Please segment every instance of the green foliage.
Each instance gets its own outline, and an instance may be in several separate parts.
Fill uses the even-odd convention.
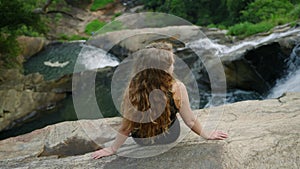
[[[294,20],[294,18],[285,16],[274,16],[269,20],[267,21],[271,22],[274,26],[280,25],[287,24],[285,23],[293,22]]]
[[[14,34],[10,35],[9,35],[2,33],[1,32],[0,41],[0,47],[1,45],[0,52],[1,54],[11,58],[19,54],[20,50],[19,46],[15,44],[17,44],[17,42],[16,38]]]
[[[120,21],[116,20],[114,21],[113,21],[106,26],[102,27],[98,32],[97,30],[97,34],[103,34],[109,32],[120,30],[126,29],[126,25],[125,27],[124,24]]]
[[[90,9],[91,11],[95,11],[106,6],[108,4],[114,2],[114,0],[94,0],[94,1]]]
[[[223,25],[210,24],[206,26],[209,28],[214,28],[223,29],[227,29],[227,27]]]
[[[143,0],[143,4],[145,5],[145,8],[151,11],[157,11],[161,12],[165,10],[165,12],[167,12],[166,9],[167,11],[167,6],[168,6],[167,2],[164,1],[166,0]]]
[[[93,33],[95,33],[107,23],[103,22],[100,22],[100,21],[96,19],[97,20],[94,20],[87,24],[85,29],[85,33],[89,34],[90,35]]]
[[[4,67],[12,67],[17,65],[17,56],[19,55],[20,51],[16,38],[20,35],[34,36],[38,36],[46,31],[46,28],[42,21],[41,16],[32,12],[37,6],[38,1],[32,0],[22,1],[24,0],[8,0],[6,1],[0,1],[0,16],[1,20],[0,25],[0,60],[4,65]]]
[[[293,4],[299,4],[300,2],[300,0],[291,0],[289,1]]]
[[[163,12],[173,14],[177,16],[181,17],[195,24],[200,25],[218,24],[229,25],[238,20],[240,14],[240,10],[245,9],[248,3],[254,0],[243,0],[239,1],[233,0],[215,0],[211,1],[207,0],[196,0],[198,1],[192,0],[144,0],[145,8],[152,11],[156,12]]]
[[[292,22],[300,18],[300,0],[228,0],[179,0],[144,0],[145,9],[156,12],[163,12],[173,14],[183,18],[193,23],[201,26],[216,27],[222,29],[229,28],[229,34],[233,35],[248,36],[253,34],[270,30],[273,27],[278,25]]]
[[[185,2],[181,0],[172,0],[170,1],[169,2],[169,13],[171,13],[177,16],[181,16],[183,18],[187,18],[187,12],[188,12],[185,6]]]
[[[267,22],[262,22],[258,24],[255,24],[247,22],[242,22],[244,23],[240,23],[233,26],[229,27],[228,34],[233,35],[237,35],[241,37],[245,37],[248,36],[262,32],[264,32],[268,31],[275,26],[273,23]]]
[[[115,19],[116,18],[122,15],[122,13],[120,12],[116,12],[118,13],[115,13],[111,20],[114,21]]]
[[[32,29],[36,31],[41,32],[45,31],[45,27],[43,25],[41,21],[40,15],[35,14],[32,12],[34,8],[34,2],[35,1],[31,0],[25,2],[21,0],[9,0],[11,1],[6,1],[0,2],[0,16],[1,20],[0,25],[0,29],[5,28],[5,27],[13,31],[19,29],[22,25],[26,25],[27,27],[31,27]]]
[[[27,25],[22,25],[17,31],[16,29],[16,34],[19,35],[23,35],[33,37],[37,37],[41,36],[41,33],[36,31],[31,27],[25,26]]]
[[[63,16],[61,13],[56,13],[55,16],[54,20],[56,21],[54,22],[60,22],[62,20]]]
[[[293,18],[294,19],[300,18],[300,4],[299,4],[295,6],[293,10],[291,10],[288,14],[288,16]]]
[[[121,16],[123,14],[120,12],[118,12],[114,14],[114,18]]]
[[[69,41],[82,40],[86,40],[89,38],[85,37],[79,35],[75,35],[69,36],[65,34],[60,34],[59,37],[60,40],[65,41]]]
[[[226,1],[226,5],[228,12],[228,16],[227,21],[228,25],[240,22],[240,12],[246,9],[246,8],[250,3],[254,1],[254,0],[224,0]]]
[[[242,20],[254,23],[258,23],[262,21],[270,19],[276,17],[280,16],[284,16],[290,11],[294,8],[293,4],[291,3],[287,0],[255,0],[255,1],[249,4],[246,10],[241,11],[242,15]]]

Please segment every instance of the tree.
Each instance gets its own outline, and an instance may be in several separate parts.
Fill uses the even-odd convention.
[[[241,11],[246,9],[249,4],[255,0],[238,0],[240,1],[234,0],[225,0],[226,2],[227,9],[229,13],[229,24],[234,24],[240,22]]]
[[[36,0],[29,0],[25,1],[21,0],[8,0],[4,1],[0,1],[0,16],[1,20],[0,25],[0,61],[4,62],[2,66],[8,67],[12,67],[12,65],[15,65],[16,57],[19,53],[19,48],[16,39],[17,36],[23,34],[24,30],[29,31],[34,31],[42,33],[46,30],[40,16],[32,12],[36,4]]]
[[[241,12],[242,14],[242,20],[254,23],[259,23],[259,22],[273,18],[275,18],[277,16],[283,16],[289,13],[294,7],[294,5],[288,0],[255,0],[255,1],[249,4],[246,9]]]

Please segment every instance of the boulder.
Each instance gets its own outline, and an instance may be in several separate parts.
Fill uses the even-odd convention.
[[[298,168],[300,164],[299,160],[300,156],[300,141],[299,137],[300,123],[300,93],[288,93],[277,99],[246,101],[229,104],[208,109],[196,110],[194,111],[202,123],[209,127],[211,125],[217,123],[218,130],[226,131],[229,135],[228,139],[221,141],[217,141],[205,140],[191,132],[178,144],[169,150],[156,156],[144,158],[131,158],[122,156],[122,152],[131,152],[135,151],[134,142],[123,145],[116,155],[96,160],[91,159],[91,152],[106,145],[114,139],[115,135],[114,129],[116,129],[120,123],[120,118],[112,118],[93,120],[82,120],[70,122],[65,122],[49,126],[32,132],[27,134],[7,139],[0,141],[0,168],[7,168],[110,168],[213,168]],[[220,112],[219,116],[209,117],[210,114],[215,111]],[[152,146],[148,148],[154,151],[159,150],[160,146]]]
[[[48,42],[45,38],[39,37],[33,37],[21,36],[17,38],[17,40],[21,48],[21,55],[22,55],[24,59],[28,59],[35,54],[42,50],[48,43]]]
[[[185,25],[183,26],[171,26],[160,28],[143,28],[139,29],[123,30],[111,32],[103,33],[99,32],[99,35],[96,36],[87,41],[87,44],[95,46],[103,49],[110,52],[115,55],[122,60],[129,54],[143,48],[147,45],[153,42],[162,41],[166,41],[172,43],[175,48],[180,47],[184,47],[186,43],[195,40],[200,37],[204,37],[204,35],[197,26],[191,26]]]

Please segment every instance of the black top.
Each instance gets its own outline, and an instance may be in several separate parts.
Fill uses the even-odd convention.
[[[171,114],[170,118],[171,120],[171,124],[169,125],[172,125],[177,118],[176,114],[178,113],[179,109],[177,107],[173,98],[173,94],[170,92],[169,91],[168,96],[170,100],[170,108]]]

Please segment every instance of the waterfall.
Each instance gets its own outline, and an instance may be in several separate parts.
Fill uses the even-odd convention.
[[[253,48],[276,40],[282,38],[297,34],[300,32],[300,29],[292,29],[285,32],[276,32],[271,34],[267,36],[261,37],[257,36],[252,39],[246,39],[237,43],[227,45],[219,44],[213,41],[208,38],[203,38],[187,43],[186,48],[191,48],[198,56],[208,60],[213,57],[222,57],[226,55],[232,55],[234,52],[239,53],[244,53],[245,51]],[[278,97],[283,93],[289,91],[300,91],[300,72],[299,68],[300,62],[299,56],[300,52],[300,47],[296,46],[292,52],[288,60],[285,61],[287,68],[286,76],[282,79],[278,80],[276,86],[271,90],[269,96],[266,98]],[[265,97],[258,93],[253,91],[248,91],[235,89],[233,90],[227,91],[226,96],[225,103],[231,103],[244,100],[249,100],[264,99]],[[201,77],[201,71],[199,74],[199,70],[204,68],[202,61],[204,59],[200,58],[194,63],[192,67],[192,71],[196,77]],[[210,101],[211,99],[210,91],[203,91],[200,89],[203,99],[204,107],[209,107],[213,106]],[[186,49],[183,48],[179,50]]]
[[[275,87],[272,88],[267,98],[276,98],[280,97],[283,93],[288,92],[300,92],[300,44],[296,45],[298,46],[295,46],[289,58],[286,62],[287,64],[287,68],[286,75],[282,78],[278,80],[277,81]]]
[[[292,30],[284,32],[276,32],[264,37],[260,38],[256,38],[252,40],[247,39],[231,46],[230,45],[228,46],[220,44],[214,42],[208,38],[204,38],[191,42],[188,43],[187,46],[198,51],[200,50],[202,51],[206,51],[208,50],[213,53],[217,56],[221,57],[232,52],[245,48],[253,47],[267,42],[271,40],[280,39],[280,38],[289,36],[293,34],[298,33],[300,32],[300,29],[292,29]]]
[[[114,56],[108,53],[102,49],[95,47],[87,45],[82,45],[83,48],[82,49],[78,57],[79,61],[79,63],[84,65],[85,67],[85,69],[89,70],[98,68],[102,68],[108,66],[117,66],[119,63]]]

